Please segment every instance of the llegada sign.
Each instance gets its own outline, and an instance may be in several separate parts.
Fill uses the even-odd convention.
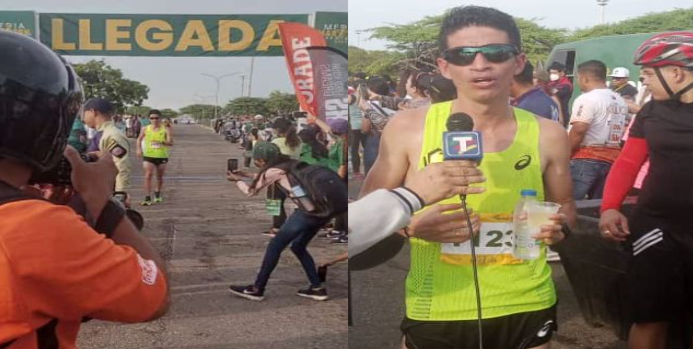
[[[293,15],[165,15],[139,14],[82,14],[40,13],[41,42],[61,54],[66,55],[137,56],[284,56],[277,27],[277,23],[288,22],[307,23],[308,15],[303,14]]]

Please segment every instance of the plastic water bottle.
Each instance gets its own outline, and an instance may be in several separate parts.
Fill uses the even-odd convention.
[[[540,254],[540,242],[531,236],[539,232],[532,231],[528,223],[527,210],[527,206],[537,201],[536,197],[537,193],[535,190],[525,189],[521,191],[521,197],[515,207],[513,215],[513,256],[525,260],[532,260],[538,258]]]
[[[291,190],[293,195],[300,204],[305,211],[310,212],[314,211],[316,209],[315,208],[311,200],[306,194],[303,188],[299,185],[294,185]]]

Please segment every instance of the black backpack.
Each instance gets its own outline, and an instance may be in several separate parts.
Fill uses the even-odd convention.
[[[297,184],[301,186],[315,208],[311,210],[306,209],[298,200],[295,200],[303,212],[316,217],[327,218],[331,218],[348,211],[348,188],[345,180],[332,170],[326,167],[319,165],[312,165],[302,162],[295,162],[287,172],[290,182],[293,186]]]

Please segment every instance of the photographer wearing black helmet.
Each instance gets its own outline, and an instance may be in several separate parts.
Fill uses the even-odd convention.
[[[75,348],[80,325],[85,317],[119,322],[143,322],[163,316],[168,306],[168,286],[162,258],[136,230],[120,206],[110,200],[117,170],[110,154],[105,154],[93,163],[85,163],[73,147],[66,148],[68,135],[82,103],[82,94],[75,72],[57,55],[32,38],[0,30],[0,153],[0,278],[0,349]],[[30,192],[32,176],[54,169],[72,168],[67,191],[54,186],[54,192],[77,194],[61,196],[70,202],[70,207],[45,200],[39,195]]]

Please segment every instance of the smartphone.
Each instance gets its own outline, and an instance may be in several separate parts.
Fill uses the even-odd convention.
[[[358,87],[358,89],[359,97],[364,100],[369,100],[368,88],[367,87],[365,84],[360,84]]]
[[[238,169],[238,159],[228,159],[227,164],[227,170],[231,172],[239,170]]]

